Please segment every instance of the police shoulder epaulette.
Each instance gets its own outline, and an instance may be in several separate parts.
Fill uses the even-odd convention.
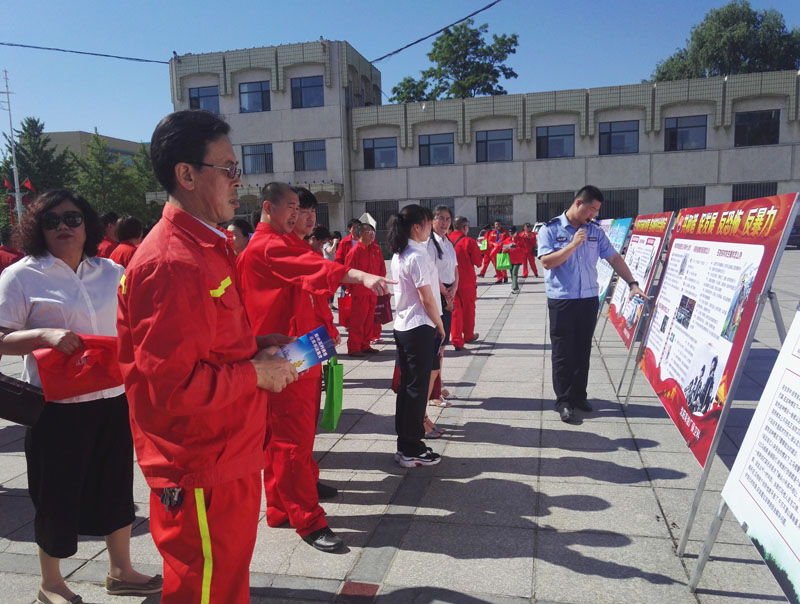
[[[551,225],[556,224],[559,222],[559,218],[558,216],[556,217],[551,219],[545,223],[546,226],[550,226]]]

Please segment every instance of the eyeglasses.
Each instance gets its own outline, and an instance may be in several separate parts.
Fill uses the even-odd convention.
[[[193,163],[200,166],[210,167],[226,171],[227,174],[230,179],[234,179],[241,176],[243,170],[234,164],[227,167],[223,166],[219,166],[201,162],[187,162],[189,163]]]
[[[68,227],[73,228],[79,227],[84,221],[84,217],[80,212],[74,211],[67,211],[60,215],[54,212],[49,212],[41,216],[40,221],[41,226],[46,230],[53,230],[59,227],[62,222]]]

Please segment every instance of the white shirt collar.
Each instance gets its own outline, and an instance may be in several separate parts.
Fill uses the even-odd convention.
[[[193,215],[186,212],[193,218],[219,236],[227,240],[227,237],[224,232],[217,228],[209,225],[200,219]]]

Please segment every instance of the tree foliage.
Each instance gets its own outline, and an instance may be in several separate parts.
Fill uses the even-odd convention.
[[[48,136],[44,132],[44,123],[33,117],[26,117],[21,123],[21,128],[14,131],[16,142],[16,156],[20,185],[27,177],[37,192],[43,192],[50,189],[67,187],[72,184],[74,176],[74,167],[69,154],[66,150],[57,153]],[[4,134],[6,141],[5,153],[0,166],[0,174],[13,185],[13,164],[10,139],[8,135]],[[14,193],[7,190],[7,194]]]
[[[782,13],[772,9],[755,11],[747,0],[734,0],[723,7],[709,11],[702,22],[692,28],[686,47],[678,50],[665,60],[658,63],[652,77],[654,81],[661,81],[779,70],[791,70],[800,68],[800,29],[787,30]]]
[[[444,30],[433,42],[432,50],[427,55],[433,65],[423,71],[419,80],[407,75],[393,90],[390,101],[403,103],[444,98],[465,98],[483,95],[499,95],[508,93],[500,83],[501,79],[517,78],[516,72],[505,64],[508,56],[515,53],[518,42],[517,34],[492,35],[492,44],[483,39],[489,27],[485,24],[475,28],[473,19],[464,22]]]

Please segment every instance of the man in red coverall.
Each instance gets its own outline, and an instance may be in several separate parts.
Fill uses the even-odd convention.
[[[241,282],[245,306],[256,334],[279,333],[290,336],[300,336],[320,326],[313,304],[313,295],[330,296],[340,283],[360,283],[381,294],[388,292],[389,283],[386,279],[357,271],[327,260],[306,247],[295,244],[289,236],[298,220],[299,196],[285,184],[273,182],[262,188],[263,204],[261,220],[247,247],[237,258],[237,271]],[[264,487],[267,498],[266,524],[275,527],[289,521],[303,540],[319,550],[329,552],[340,548],[343,542],[329,527],[316,490],[319,471],[312,454],[321,386],[321,367],[317,365],[303,373],[299,380],[279,394],[269,394],[267,408],[268,430],[264,472]]]
[[[12,246],[12,239],[13,229],[9,226],[4,226],[0,232],[0,272],[15,262],[23,258],[25,254]]]
[[[481,266],[481,253],[475,240],[468,236],[469,228],[468,218],[458,215],[453,222],[453,230],[449,235],[456,252],[458,277],[459,283],[454,300],[454,308],[452,313],[451,338],[455,350],[462,350],[465,344],[476,340],[480,334],[474,332],[477,281],[474,267]]]
[[[285,343],[288,337],[255,338],[238,291],[233,249],[215,225],[233,218],[241,174],[228,134],[229,124],[206,111],[179,111],[164,118],[155,129],[149,152],[156,176],[169,195],[161,219],[135,253],[118,290],[118,336],[119,362],[130,406],[131,427],[139,465],[150,488],[150,531],[164,562],[163,603],[211,602],[249,603],[249,566],[256,537],[260,505],[260,477],[264,456],[266,389],[277,392],[298,378],[289,361],[272,355],[267,345]]]
[[[481,268],[480,276],[484,276],[490,262],[495,267],[496,284],[508,281],[507,271],[503,270],[497,270],[496,265],[496,256],[501,250],[500,242],[504,237],[508,235],[508,230],[503,228],[501,220],[495,220],[493,229],[486,234],[486,238],[488,245],[483,261],[483,265]]]
[[[97,257],[109,258],[111,253],[117,246],[119,242],[117,238],[117,225],[119,218],[117,214],[111,210],[103,213],[100,217],[105,229],[104,234],[104,238],[98,246],[98,250]]]
[[[355,357],[364,357],[365,353],[371,354],[379,352],[369,345],[374,332],[374,318],[377,296],[370,290],[358,284],[347,286],[352,295],[352,305],[347,344],[348,348],[348,354]],[[359,226],[358,243],[347,255],[345,262],[346,267],[357,269],[375,275],[386,276],[386,269],[384,260],[379,246],[375,245],[375,231],[371,224],[363,223]]]
[[[528,264],[530,264],[535,277],[539,277],[539,275],[535,259],[537,246],[537,238],[536,233],[532,231],[532,226],[529,222],[523,223],[523,230],[517,236],[520,241],[524,244],[525,254],[525,260],[522,264],[523,273],[522,277],[528,277]]]
[[[358,228],[361,224],[359,219],[354,218],[349,221],[347,226],[349,233],[341,241],[336,251],[335,257],[335,261],[344,266],[347,255],[352,248],[356,246],[358,238]]]

